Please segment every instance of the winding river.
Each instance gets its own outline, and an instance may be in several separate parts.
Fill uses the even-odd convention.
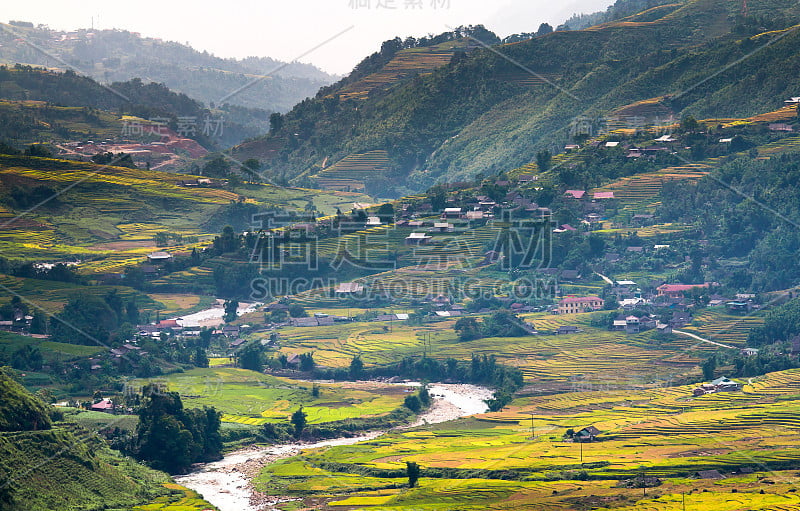
[[[277,504],[293,499],[265,496],[254,491],[251,481],[264,467],[279,460],[297,455],[303,450],[335,446],[348,445],[379,438],[385,432],[374,432],[360,437],[334,439],[311,444],[296,443],[265,447],[253,447],[231,453],[219,461],[202,465],[200,469],[192,473],[173,478],[180,484],[198,492],[209,502],[223,511],[264,511],[275,510]],[[492,391],[482,387],[464,384],[431,384],[428,389],[434,399],[431,407],[412,424],[397,429],[404,429],[425,424],[441,423],[467,416],[487,412],[484,400],[492,398]]]

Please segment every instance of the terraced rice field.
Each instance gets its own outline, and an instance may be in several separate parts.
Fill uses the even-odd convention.
[[[399,51],[381,70],[366,77],[342,89],[339,94],[341,100],[354,99],[366,99],[373,90],[384,90],[415,74],[423,75],[432,72],[438,68],[449,63],[456,49],[465,46],[465,41],[452,41],[434,46],[422,48],[414,48]]]
[[[348,191],[361,190],[365,189],[365,181],[370,178],[383,175],[388,171],[389,160],[387,151],[380,150],[351,155],[324,169],[313,178],[320,188],[330,190],[343,190]]]
[[[724,308],[717,307],[707,309],[696,315],[691,325],[687,326],[685,330],[713,341],[741,347],[745,347],[748,335],[751,328],[762,325],[765,317],[761,314],[740,315],[728,314]]]
[[[790,469],[800,462],[800,423],[793,412],[800,397],[800,369],[768,374],[740,392],[714,394],[692,399],[690,386],[610,391],[578,391],[565,394],[518,399],[507,410],[440,425],[399,432],[353,446],[313,451],[268,467],[256,481],[261,489],[279,494],[335,496],[323,509],[339,508],[380,510],[409,509],[506,509],[566,510],[577,509],[674,510],[689,509],[742,511],[800,509],[800,498],[796,495],[797,473]],[[372,471],[403,470],[407,461],[414,461],[424,469],[419,487],[410,490],[402,486],[403,478],[380,477]],[[581,445],[563,440],[566,429],[578,430],[592,424],[601,431],[600,441]],[[638,478],[643,470],[648,477],[661,477],[663,485],[647,489],[618,487],[617,480]],[[692,477],[699,470],[720,470],[725,478],[717,480]],[[460,476],[425,476],[428,469],[444,469]],[[756,469],[751,475],[731,475],[739,466]],[[491,477],[491,471],[515,470]],[[531,439],[531,413],[536,437]],[[336,472],[329,462],[338,463]]]
[[[578,326],[584,332],[567,335],[545,335],[505,338],[489,338],[460,342],[453,329],[456,319],[443,320],[426,323],[421,326],[411,326],[399,321],[343,324],[328,327],[283,329],[281,333],[281,352],[288,355],[314,351],[317,362],[330,367],[346,367],[355,355],[359,355],[366,365],[384,365],[408,356],[419,357],[425,353],[438,359],[451,357],[468,361],[473,354],[493,355],[503,364],[517,367],[522,371],[527,383],[538,389],[565,389],[574,385],[605,386],[614,388],[651,385],[655,382],[679,378],[699,372],[696,352],[714,347],[696,346],[696,341],[680,338],[659,341],[651,331],[633,336],[590,326],[592,314],[583,314],[556,316],[538,313],[522,316],[540,332],[551,332],[564,325]]]
[[[592,190],[588,193],[593,194],[597,192],[614,192],[615,198],[620,204],[624,211],[636,212],[652,210],[660,204],[658,197],[665,182],[676,180],[699,180],[706,176],[713,167],[705,163],[698,163],[666,168],[655,172],[645,173],[623,178],[614,182]]]

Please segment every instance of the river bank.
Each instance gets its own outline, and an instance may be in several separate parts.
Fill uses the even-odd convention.
[[[291,499],[265,495],[255,490],[251,482],[266,466],[279,460],[300,454],[304,450],[353,444],[381,437],[386,432],[374,432],[360,437],[335,439],[314,443],[297,443],[266,447],[254,446],[228,454],[223,460],[203,465],[199,470],[184,476],[175,477],[176,482],[198,492],[209,502],[223,511],[274,511],[276,505]],[[488,411],[484,400],[492,398],[492,391],[483,387],[464,384],[433,384],[428,387],[433,400],[431,406],[411,424],[396,429],[407,429],[427,424],[441,423]]]

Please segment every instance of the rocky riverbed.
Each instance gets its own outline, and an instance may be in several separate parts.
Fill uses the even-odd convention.
[[[276,505],[291,499],[284,497],[268,496],[256,491],[252,484],[253,479],[268,465],[282,459],[300,454],[302,450],[353,444],[378,438],[386,432],[374,432],[360,437],[335,439],[311,444],[299,443],[266,447],[254,446],[228,454],[223,460],[202,465],[197,471],[184,476],[175,477],[176,482],[198,492],[208,501],[223,511],[265,511],[274,510]],[[436,424],[487,411],[484,400],[492,398],[492,391],[482,387],[464,384],[431,384],[428,389],[434,399],[430,408],[418,416],[415,422],[397,429],[405,429],[426,424]]]

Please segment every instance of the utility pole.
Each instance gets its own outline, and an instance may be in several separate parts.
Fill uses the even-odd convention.
[[[685,496],[685,492],[682,492],[682,507],[683,511],[687,510],[686,509]]]
[[[534,419],[534,413],[532,412],[528,412],[531,416],[531,439],[535,439]]]
[[[580,463],[583,464],[583,442],[579,440],[580,448]]]

